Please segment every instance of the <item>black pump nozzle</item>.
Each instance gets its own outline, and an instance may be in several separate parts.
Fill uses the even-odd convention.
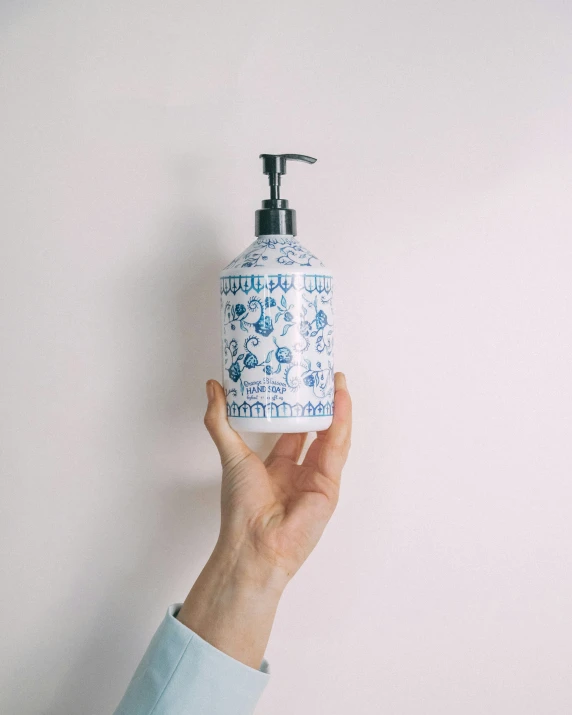
[[[286,174],[286,164],[287,160],[297,160],[312,164],[317,161],[315,158],[303,155],[295,154],[285,154],[281,155],[261,154],[260,156],[263,160],[263,173],[269,176],[269,182],[271,190],[271,200],[280,200],[280,193],[281,175]]]
[[[316,162],[316,158],[297,154],[284,154],[280,155],[260,154],[263,161],[263,173],[269,176],[271,198],[262,201],[262,209],[256,211],[255,218],[255,235],[296,235],[296,211],[288,208],[288,201],[280,198],[281,175],[286,174],[286,160],[297,160],[312,164]]]

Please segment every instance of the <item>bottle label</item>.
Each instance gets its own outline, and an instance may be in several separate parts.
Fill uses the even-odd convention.
[[[224,382],[228,415],[237,418],[308,417],[322,417],[333,414],[334,375],[333,358],[334,337],[333,328],[333,281],[331,275],[273,274],[223,276],[220,280]]]

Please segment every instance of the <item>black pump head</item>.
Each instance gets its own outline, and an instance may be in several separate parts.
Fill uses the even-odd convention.
[[[263,173],[268,175],[271,194],[270,199],[262,200],[262,209],[255,211],[255,235],[296,235],[296,211],[288,208],[288,201],[280,198],[281,175],[286,174],[286,160],[294,160],[303,161],[311,164],[316,162],[316,159],[305,155],[293,154],[274,155],[270,154],[261,154],[260,156],[263,160]]]

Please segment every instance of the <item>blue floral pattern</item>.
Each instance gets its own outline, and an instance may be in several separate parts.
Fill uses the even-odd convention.
[[[333,284],[331,276],[315,274],[272,274],[268,275],[225,275],[221,277],[221,304],[223,328],[223,355],[228,414],[234,417],[303,416],[322,416],[331,414],[333,399]]]
[[[324,266],[318,258],[302,246],[294,236],[260,236],[241,254],[228,265],[225,269],[263,267],[269,258],[284,266]]]

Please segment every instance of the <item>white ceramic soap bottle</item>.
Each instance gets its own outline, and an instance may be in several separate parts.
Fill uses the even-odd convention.
[[[223,380],[230,423],[236,430],[258,432],[306,432],[326,429],[332,422],[334,397],[333,330],[333,277],[318,258],[301,245],[296,237],[296,213],[280,195],[281,176],[285,174],[287,160],[298,160],[314,164],[315,158],[294,154],[262,154],[263,170],[269,178],[271,197],[262,202],[262,209],[256,211],[255,226],[256,240],[221,272],[220,285],[222,325]]]

